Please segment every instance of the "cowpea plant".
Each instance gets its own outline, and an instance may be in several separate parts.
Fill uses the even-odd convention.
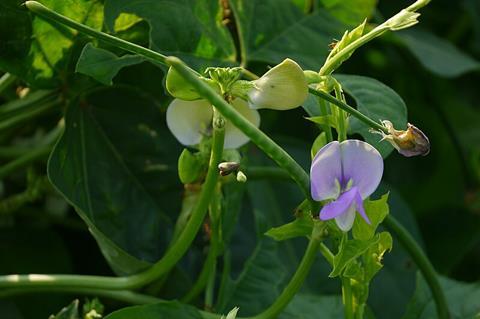
[[[3,204],[2,211],[15,210],[43,195],[53,198],[61,194],[83,220],[115,275],[55,274],[8,274],[0,276],[0,296],[65,293],[101,298],[86,302],[81,312],[78,299],[50,318],[247,318],[381,318],[369,303],[372,282],[382,269],[384,256],[392,251],[394,242],[403,246],[419,269],[419,290],[407,309],[406,318],[450,318],[459,314],[451,312],[439,276],[411,233],[389,213],[389,188],[380,187],[386,157],[394,150],[405,157],[429,155],[430,141],[420,128],[408,123],[405,104],[393,90],[373,79],[334,73],[360,47],[386,33],[406,29],[418,23],[419,12],[430,0],[419,0],[382,22],[370,25],[364,17],[370,13],[341,8],[321,11],[315,1],[130,1],[126,0],[86,1],[7,1],[0,5],[2,19],[18,27],[1,42],[0,68],[8,72],[2,79],[0,90],[9,89],[17,80],[29,84],[18,93],[26,96],[1,106],[0,138],[7,139],[15,127],[46,112],[52,117],[48,133],[38,132],[33,151],[12,150],[19,157],[0,169],[1,178],[48,155],[48,180],[32,169],[28,176],[27,191]],[[307,113],[302,124],[318,129],[316,141],[300,150],[288,148],[288,143],[277,143],[261,130],[263,110],[267,116],[300,107]],[[275,27],[252,17],[254,11],[278,16],[282,23],[295,25],[278,35]],[[249,61],[268,62],[271,55],[275,57],[270,69],[259,76],[247,68]],[[314,55],[282,54],[280,46],[310,45]],[[346,22],[336,16],[343,10],[357,16],[356,25],[345,32]],[[290,153],[309,152],[308,164],[297,162]],[[105,313],[101,300],[119,300]],[[320,296],[319,285],[340,285]],[[478,300],[472,301],[470,315],[479,310]],[[310,44],[303,42],[311,32],[316,35]],[[274,191],[293,195],[275,199]],[[245,216],[247,210],[253,211],[253,223]],[[262,30],[267,38],[257,37],[254,30]],[[116,78],[124,78],[123,84],[112,85]],[[63,105],[62,114],[51,112]],[[381,297],[392,298],[386,289]],[[311,14],[302,16],[300,8]],[[375,9],[375,3],[364,6]]]

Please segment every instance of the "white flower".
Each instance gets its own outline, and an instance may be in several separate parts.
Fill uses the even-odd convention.
[[[257,80],[253,81],[253,88],[248,91],[249,106],[254,109],[265,108],[279,110],[286,110],[298,107],[306,100],[308,93],[308,85],[303,71],[299,65],[294,61],[290,59],[285,59],[284,61],[271,69]]]
[[[168,127],[172,133],[181,144],[188,146],[193,146],[199,144],[203,137],[211,134],[212,126],[213,110],[211,104],[205,100],[187,101],[178,99],[174,99],[168,107],[166,117]],[[249,141],[248,137],[227,120],[225,127],[225,142],[224,147],[227,149],[233,149],[238,148]],[[232,105],[238,112],[257,127],[259,127],[260,121],[260,116],[258,112],[249,108],[247,102],[241,99],[237,98],[233,100]]]

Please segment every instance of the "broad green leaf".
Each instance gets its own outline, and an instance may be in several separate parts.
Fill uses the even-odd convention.
[[[123,88],[100,89],[79,97],[68,106],[65,121],[65,132],[55,147],[48,164],[48,175],[54,185],[76,209],[93,234],[106,258],[117,273],[130,273],[139,271],[161,257],[169,236],[171,223],[163,211],[175,198],[179,199],[176,166],[176,162],[179,152],[178,145],[167,129],[161,112],[155,105],[154,101],[134,90]]]
[[[334,295],[315,295],[298,293],[288,305],[284,311],[280,314],[279,319],[316,319],[320,318],[325,319],[336,319],[344,317],[344,307],[342,303],[342,297]]]
[[[83,49],[76,66],[76,72],[78,72],[89,76],[95,79],[105,85],[113,85],[112,81],[116,74],[124,67],[140,63],[146,59],[136,55],[125,55],[118,57],[114,54],[104,49],[96,48],[89,42]]]
[[[399,37],[412,53],[426,69],[435,74],[444,77],[456,77],[468,72],[480,70],[480,62],[476,60],[467,54],[461,51],[448,41],[426,31],[419,29],[415,29],[400,32]]]
[[[363,240],[367,240],[373,237],[377,228],[384,219],[389,213],[388,200],[388,192],[378,200],[371,200],[369,199],[364,201],[364,207],[367,215],[371,222],[371,226],[367,223],[361,218],[356,218],[352,230],[352,234],[355,239]]]
[[[311,233],[313,228],[314,222],[311,216],[304,216],[296,218],[292,223],[285,224],[281,226],[272,228],[264,234],[272,238],[277,241],[281,241],[297,237],[309,236]]]
[[[59,85],[64,78],[68,67],[70,54],[77,37],[77,32],[57,24],[54,26],[38,17],[32,16],[19,5],[24,1],[12,0],[5,0],[0,5],[0,31],[2,42],[6,44],[0,52],[0,68],[18,76],[30,84],[37,87],[54,87]],[[102,5],[100,1],[94,0],[68,0],[64,1],[42,0],[42,4],[57,12],[77,21],[96,29],[101,29],[103,21]]]
[[[347,25],[354,26],[362,23],[365,19],[370,17],[374,12],[378,0],[320,0],[320,2],[330,14]]]
[[[79,312],[79,300],[74,300],[71,304],[67,306],[62,309],[55,315],[51,315],[48,319],[80,319]]]
[[[476,319],[480,317],[480,282],[470,283],[461,282],[441,276],[439,276],[440,284],[446,297],[452,319]],[[416,290],[408,306],[405,315],[401,318],[406,319],[422,319],[437,318],[436,306],[429,287],[421,274],[417,272],[417,283]]]
[[[322,10],[318,10],[306,16],[295,4],[288,0],[230,0],[230,5],[236,20],[240,37],[240,44],[247,61],[258,61],[270,63],[279,63],[288,57],[296,61],[303,67],[311,69],[319,69],[328,54],[328,44],[332,42],[333,38],[338,38],[344,32],[344,26],[334,18]]]
[[[223,311],[227,311],[236,306],[240,308],[242,316],[248,316],[258,314],[272,304],[281,291],[281,286],[286,274],[286,269],[278,255],[279,253],[278,247],[276,242],[269,238],[262,238],[252,254],[243,267],[243,270],[236,280],[228,282],[228,287],[221,296],[217,308]]]
[[[106,0],[104,9],[105,23],[109,30],[114,30],[116,19],[123,13],[133,14],[146,20],[150,26],[150,48],[167,55],[173,55],[183,59],[188,64],[199,69],[218,64],[231,64],[235,62],[236,56],[232,38],[226,27],[222,23],[222,9],[218,1],[214,0],[199,1],[189,0],[168,1],[164,0]]]
[[[407,111],[405,103],[399,95],[393,90],[379,81],[368,77],[353,75],[335,75],[335,78],[339,81],[342,86],[343,90],[355,100],[357,109],[375,121],[388,120],[392,122],[397,130],[406,129],[407,119]],[[350,116],[350,121],[349,134],[353,134],[357,133],[362,135],[368,143],[372,144],[382,155],[385,159],[394,148],[387,141],[380,142],[382,136],[369,132],[370,127],[365,124],[354,117]]]
[[[372,245],[376,244],[379,240],[378,235],[368,240],[345,240],[345,237],[342,241],[339,248],[339,252],[334,256],[333,269],[329,276],[330,277],[335,277],[341,275],[343,270],[353,261],[367,251]]]
[[[171,319],[175,318],[182,319],[201,319],[202,317],[197,309],[189,305],[182,304],[176,301],[164,302],[153,304],[129,307],[116,311],[105,317],[105,319]]]

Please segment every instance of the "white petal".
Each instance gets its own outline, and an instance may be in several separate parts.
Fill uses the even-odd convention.
[[[225,149],[234,149],[239,147],[243,145],[249,141],[249,138],[241,131],[230,122],[228,120],[225,129]],[[260,116],[258,111],[250,109],[245,101],[237,97],[232,103],[235,109],[241,114],[248,120],[258,128],[260,124]]]
[[[347,140],[340,143],[342,161],[343,175],[344,181],[352,180],[353,186],[357,187],[362,199],[364,199],[371,195],[377,188],[381,180],[383,173],[383,160],[381,155],[374,147],[367,143],[359,140]]]
[[[256,88],[252,89],[248,94],[250,102],[250,107],[255,109],[266,108],[280,110],[285,110],[295,108],[301,105],[307,97],[308,93],[308,87],[306,79],[302,69],[294,60],[286,59],[263,75],[260,79],[254,81]]]
[[[341,154],[338,140],[329,143],[320,149],[315,156],[312,162],[310,173],[311,185],[311,193],[313,200],[320,201],[328,199],[336,199],[340,194],[340,184],[342,177]]]
[[[178,99],[174,99],[168,107],[166,114],[167,125],[172,133],[181,144],[189,146],[198,144],[201,140],[203,135],[207,134],[211,124],[213,115],[213,111],[210,103],[205,100],[190,101],[186,101]]]
[[[354,222],[355,217],[356,207],[354,202],[353,201],[347,212],[336,217],[335,218],[336,223],[339,228],[343,231],[345,232],[349,231],[352,227]]]

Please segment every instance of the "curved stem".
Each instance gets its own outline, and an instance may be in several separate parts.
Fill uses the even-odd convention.
[[[438,317],[440,319],[450,319],[448,305],[445,296],[438,280],[435,269],[418,244],[409,232],[392,216],[388,215],[383,224],[391,231],[395,233],[403,246],[409,253],[420,270],[431,290],[436,306]]]
[[[203,185],[199,199],[189,221],[184,230],[179,237],[166,253],[163,258],[146,271],[134,275],[122,277],[95,276],[75,275],[61,275],[39,274],[15,275],[0,276],[0,288],[43,287],[97,288],[104,289],[131,289],[140,287],[160,277],[169,271],[180,259],[188,249],[200,228],[205,216],[207,209],[218,179],[218,171],[217,167],[222,155],[224,140],[224,129],[214,129],[212,149],[207,176]]]
[[[271,319],[276,318],[284,309],[299,290],[307,276],[314,261],[318,251],[321,238],[320,234],[318,234],[318,230],[314,226],[310,240],[304,255],[295,273],[280,295],[271,306],[261,313],[255,316],[246,319]]]
[[[314,89],[315,88],[309,88],[310,93],[319,97],[335,105],[358,119],[371,127],[371,128],[382,131],[388,134],[388,130],[384,126],[365,115],[356,109],[343,102],[339,100],[333,96],[323,91]]]
[[[308,174],[303,169],[288,153],[249,121],[245,118],[210,87],[199,79],[181,60],[175,57],[168,57],[166,61],[172,67],[183,76],[185,80],[191,84],[196,89],[198,93],[216,107],[219,112],[229,121],[233,123],[238,128],[246,135],[265,153],[271,158],[281,167],[286,170],[299,186],[302,190],[305,196],[310,199],[310,183]]]

